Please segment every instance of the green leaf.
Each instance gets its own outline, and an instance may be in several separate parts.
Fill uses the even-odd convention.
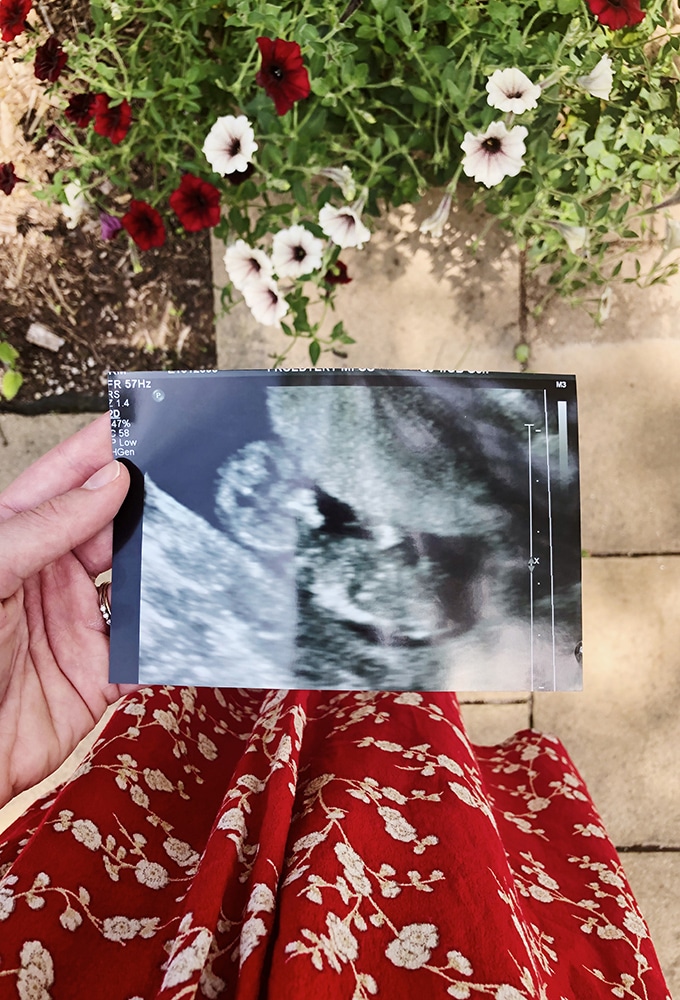
[[[447,62],[452,59],[452,52],[445,46],[434,45],[427,48],[426,57],[428,62],[436,65]]]
[[[409,37],[412,33],[412,27],[410,19],[406,13],[400,8],[395,9],[395,18],[399,32],[404,38]]]
[[[589,157],[597,160],[601,156],[604,150],[604,145],[601,139],[597,138],[587,143],[583,146],[583,152]]]
[[[394,128],[387,124],[383,125],[383,133],[388,144],[396,148],[400,147],[400,141],[397,133]]]
[[[96,62],[96,71],[106,80],[112,81],[116,76],[118,71],[113,67],[101,62]]]
[[[5,372],[2,379],[1,392],[8,401],[14,398],[22,385],[23,377],[18,371],[10,370]]]
[[[0,341],[0,361],[7,365],[12,366],[18,357],[18,351],[10,344],[4,341]]]
[[[321,350],[321,346],[317,340],[312,340],[309,345],[309,354],[312,365],[316,365],[320,356]]]
[[[680,153],[680,145],[676,137],[672,136],[659,136],[658,141],[658,146],[665,154],[676,156]]]
[[[426,104],[432,104],[435,102],[432,94],[420,86],[409,86],[409,91],[416,100]]]

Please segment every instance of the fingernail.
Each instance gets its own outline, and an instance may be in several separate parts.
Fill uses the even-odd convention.
[[[115,459],[93,474],[83,485],[83,489],[98,489],[114,481],[120,475],[120,465]]]

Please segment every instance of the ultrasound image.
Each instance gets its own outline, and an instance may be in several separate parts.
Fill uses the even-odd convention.
[[[526,690],[533,687],[570,689],[580,684],[580,664],[572,652],[579,636],[580,576],[573,554],[574,529],[578,535],[578,499],[568,507],[572,521],[548,547],[550,491],[545,488],[545,468],[557,468],[557,436],[548,437],[542,394],[511,388],[470,389],[446,378],[424,385],[405,378],[385,384],[267,386],[266,391],[267,433],[220,457],[217,440],[215,473],[202,488],[212,501],[212,515],[190,508],[146,474],[142,548],[139,681],[143,683],[207,684],[247,687],[415,690]],[[552,558],[573,564],[555,583]],[[553,483],[566,492],[571,482]],[[536,469],[534,488],[527,470]]]

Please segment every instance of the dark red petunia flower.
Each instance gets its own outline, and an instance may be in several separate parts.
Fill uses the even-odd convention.
[[[32,5],[31,0],[0,0],[0,27],[2,31],[1,37],[4,42],[9,42],[23,32],[26,26],[26,19],[29,11]]]
[[[258,37],[257,42],[262,58],[262,65],[256,76],[256,83],[264,88],[268,96],[273,99],[278,116],[288,112],[296,101],[306,98],[310,93],[310,84],[308,74],[303,62],[299,43],[263,37]]]
[[[339,259],[324,273],[324,282],[329,285],[344,285],[350,283],[353,279],[349,277],[346,264]]]
[[[66,118],[75,125],[80,128],[85,128],[94,116],[95,112],[94,107],[95,99],[95,95],[86,92],[73,95],[70,99],[64,113]]]
[[[55,35],[51,35],[45,43],[37,48],[34,65],[34,72],[37,79],[53,83],[58,79],[66,65],[68,57]]]
[[[165,241],[165,228],[160,215],[152,206],[145,202],[133,199],[130,203],[128,211],[124,215],[121,220],[123,227],[129,234],[140,249],[145,250],[162,246]]]
[[[171,207],[186,230],[190,232],[194,232],[217,225],[220,218],[220,193],[216,187],[190,173],[185,173],[182,178],[179,187],[170,195],[169,202]]]
[[[639,0],[587,0],[590,10],[600,23],[614,30],[630,27],[638,24],[645,18],[645,12],[641,9]]]
[[[128,101],[124,99],[117,105],[110,108],[109,97],[99,93],[94,99],[93,107],[95,120],[94,129],[98,134],[109,138],[113,144],[119,144],[126,136],[132,121],[132,113]]]
[[[17,177],[14,170],[14,165],[11,161],[4,163],[0,163],[0,189],[5,195],[9,196],[12,192],[17,183],[26,183],[23,179]]]

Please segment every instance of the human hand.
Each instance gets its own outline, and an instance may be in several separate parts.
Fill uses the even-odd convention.
[[[136,686],[108,684],[109,638],[99,608],[94,578],[110,568],[112,555],[112,519],[125,498],[130,478],[123,464],[112,462],[109,415],[104,415],[34,463],[0,495],[0,806],[56,769],[101,716],[108,705]]]

